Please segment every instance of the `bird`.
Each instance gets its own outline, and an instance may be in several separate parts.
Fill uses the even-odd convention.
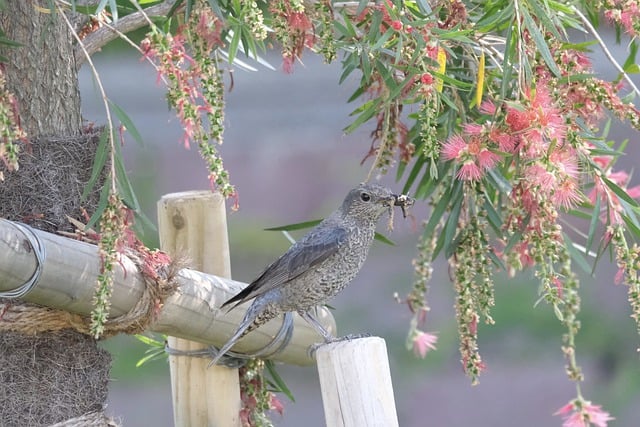
[[[279,315],[288,312],[296,312],[312,326],[323,338],[326,343],[337,340],[315,318],[310,312],[312,308],[324,304],[346,287],[361,269],[373,240],[378,219],[387,211],[392,219],[393,206],[401,206],[404,215],[406,206],[413,204],[414,200],[406,195],[396,195],[389,189],[376,183],[363,183],[348,192],[340,207],[301,238],[245,288],[222,304],[221,309],[229,307],[229,311],[248,301],[253,300],[238,328],[217,353],[208,366],[214,365],[245,335]]]

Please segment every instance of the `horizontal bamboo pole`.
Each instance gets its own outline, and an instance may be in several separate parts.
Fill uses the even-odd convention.
[[[244,283],[209,275],[191,269],[181,269],[175,278],[179,290],[168,298],[151,330],[182,338],[217,346],[223,345],[241,320],[248,305],[243,305],[228,313],[218,310],[221,304],[244,287]],[[33,230],[47,252],[41,276],[36,287],[21,299],[28,302],[59,309],[87,316],[91,311],[96,280],[100,270],[100,261],[97,246],[38,230]],[[37,265],[36,256],[26,236],[9,221],[0,219],[0,292],[10,291],[21,285],[31,277]],[[114,317],[129,312],[143,293],[144,282],[134,262],[122,255],[115,269],[110,316]],[[302,318],[294,315],[294,330],[289,345],[271,359],[300,366],[314,363],[307,353],[308,346],[323,340]],[[280,328],[283,319],[278,318],[250,333],[233,348],[235,352],[250,353],[258,350],[269,344]],[[317,318],[329,331],[335,334],[335,321],[328,310],[323,307],[317,309]]]

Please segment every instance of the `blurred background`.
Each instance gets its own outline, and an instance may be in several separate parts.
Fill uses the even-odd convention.
[[[411,263],[420,232],[420,224],[428,215],[428,207],[421,201],[412,210],[414,218],[395,217],[395,231],[388,233],[382,220],[379,229],[397,243],[393,247],[376,242],[361,273],[332,303],[340,334],[365,332],[382,337],[387,341],[400,426],[560,426],[562,420],[552,414],[576,395],[574,384],[566,378],[561,348],[561,326],[545,303],[533,306],[539,295],[533,276],[497,277],[495,326],[480,326],[481,353],[487,366],[478,386],[471,386],[460,366],[451,286],[445,261],[436,263],[429,296],[431,308],[427,329],[439,335],[438,349],[420,360],[404,348],[410,313],[394,301],[394,293],[404,296],[411,289],[413,274]],[[349,189],[365,179],[371,162],[359,165],[370,147],[372,124],[348,136],[341,131],[349,122],[349,113],[357,106],[346,104],[357,83],[351,80],[339,86],[340,64],[325,65],[319,57],[307,54],[291,76],[281,71],[279,54],[269,54],[265,57],[277,70],[262,68],[257,72],[233,71],[233,90],[227,94],[225,144],[219,148],[240,197],[240,210],[227,214],[233,279],[249,282],[290,245],[283,235],[265,228],[320,218],[335,210]],[[128,113],[145,139],[142,147],[129,138],[125,148],[125,162],[146,215],[155,222],[157,200],[165,193],[209,188],[205,166],[195,149],[187,150],[181,145],[182,129],[164,99],[165,91],[151,66],[129,50],[116,48],[97,54],[95,60],[108,96]],[[640,426],[640,365],[637,351],[640,341],[627,303],[626,287],[612,283],[616,268],[604,256],[593,277],[581,271],[583,297],[577,358],[584,371],[583,394],[616,416],[611,426]],[[164,359],[135,368],[146,347],[132,337],[120,336],[103,342],[114,358],[108,412],[127,426],[173,426],[168,364]],[[279,395],[285,406],[284,416],[272,414],[275,426],[324,426],[324,419],[316,367],[280,366],[279,371],[296,398],[295,403]],[[105,113],[89,68],[83,67],[81,78],[84,118],[103,125]],[[633,138],[628,155],[618,164],[632,169],[639,158],[638,135],[621,125],[611,135],[615,139]],[[396,182],[394,169],[381,181],[399,192],[404,181]],[[602,74],[613,70],[603,56],[594,56]],[[156,236],[146,236],[147,244],[157,244]],[[623,45],[616,57],[626,58]]]

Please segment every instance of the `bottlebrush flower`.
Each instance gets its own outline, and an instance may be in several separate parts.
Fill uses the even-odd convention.
[[[437,343],[438,337],[434,334],[428,333],[417,330],[413,338],[413,348],[415,355],[425,359],[426,354],[431,350],[435,350],[436,348],[435,344]]]
[[[556,411],[553,415],[558,415],[563,417],[563,427],[587,427],[591,425],[598,427],[607,427],[609,421],[614,419],[609,413],[603,410],[600,405],[594,405],[579,398],[573,400]]]
[[[447,142],[442,146],[441,155],[444,160],[456,160],[460,165],[457,177],[463,180],[479,180],[483,175],[486,170],[493,168],[500,158],[499,155],[489,150],[484,139],[480,134],[482,130],[479,125],[465,125],[465,134],[469,135],[467,141],[461,134],[455,134],[449,138]]]

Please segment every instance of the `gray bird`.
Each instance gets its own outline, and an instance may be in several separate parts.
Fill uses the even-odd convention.
[[[328,342],[337,340],[308,312],[314,307],[325,303],[337,294],[356,276],[364,262],[374,237],[376,225],[380,217],[387,211],[391,216],[394,205],[403,208],[412,204],[414,200],[404,195],[395,195],[388,189],[376,184],[362,184],[349,192],[339,209],[334,212],[294,244],[278,259],[266,268],[264,272],[239,293],[224,303],[221,308],[234,304],[230,310],[247,301],[254,299],[235,333],[219,351],[210,364],[215,364],[243,336],[284,312],[297,312]]]

